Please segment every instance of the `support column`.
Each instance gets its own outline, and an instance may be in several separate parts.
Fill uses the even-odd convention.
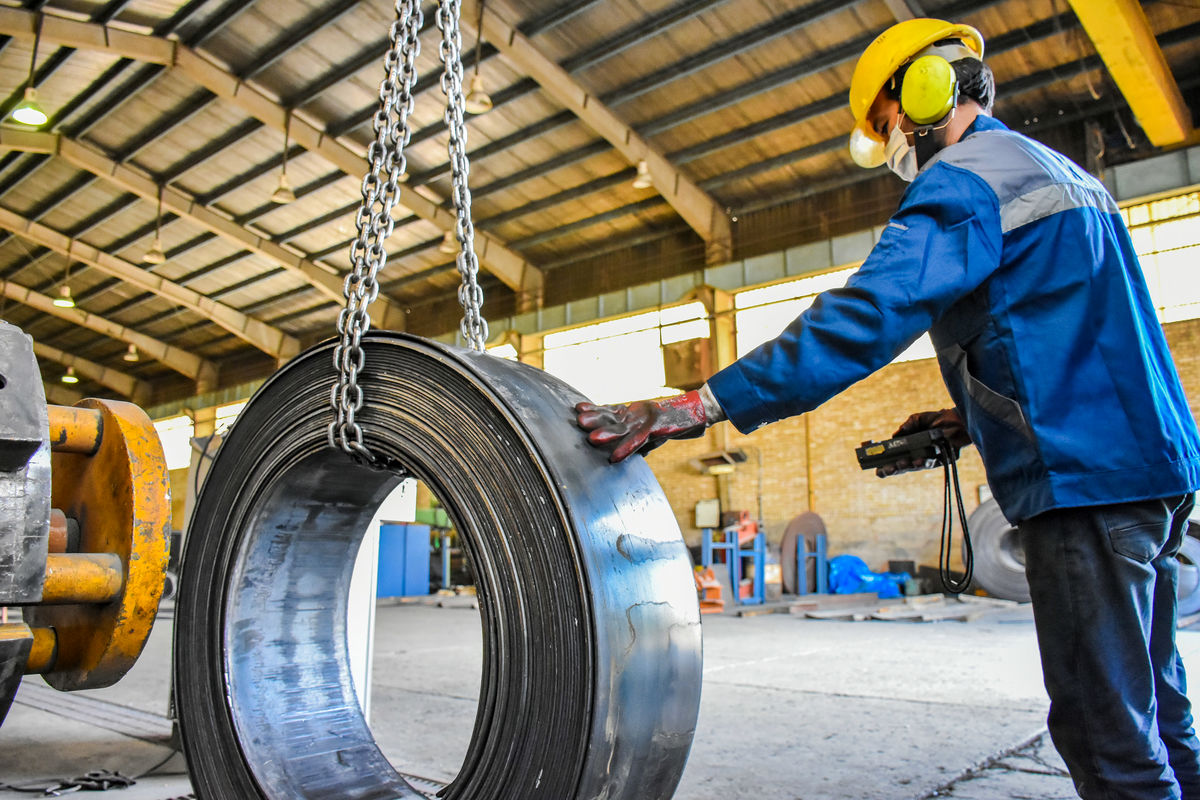
[[[527,334],[515,334],[517,340],[515,344],[518,352],[518,361],[544,370],[544,339],[543,335]]]

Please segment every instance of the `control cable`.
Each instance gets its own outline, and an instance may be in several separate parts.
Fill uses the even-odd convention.
[[[941,463],[944,471],[944,493],[943,516],[940,539],[939,562],[939,576],[944,589],[950,594],[960,594],[968,588],[972,580],[974,564],[974,556],[957,468],[957,457],[948,443],[944,439],[933,444],[937,451],[937,461]],[[955,580],[951,568],[952,544],[954,509],[956,505],[962,531],[964,547],[963,546],[964,577],[960,580]],[[954,503],[952,503],[951,492],[952,486]]]

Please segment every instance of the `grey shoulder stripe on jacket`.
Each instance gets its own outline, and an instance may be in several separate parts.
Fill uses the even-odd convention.
[[[1001,205],[1000,210],[1002,232],[1006,233],[1063,211],[1089,207],[1106,214],[1113,214],[1118,212],[1116,204],[1107,191],[1070,183],[1056,183],[1039,188],[1017,197]]]
[[[996,195],[1000,210],[1002,231],[1006,233],[1060,212],[1082,208],[1092,208],[1103,213],[1117,213],[1116,204],[1101,183],[1059,154],[1027,138],[1008,131],[988,131],[974,134],[937,155],[946,163],[972,172],[988,184]]]

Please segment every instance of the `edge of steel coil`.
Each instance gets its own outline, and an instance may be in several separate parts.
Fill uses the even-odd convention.
[[[665,800],[673,795],[690,750],[698,713],[702,664],[699,610],[686,547],[663,493],[642,458],[611,466],[573,424],[572,406],[581,398],[570,386],[532,367],[398,333],[373,332],[364,338],[367,364],[360,378],[367,401],[360,417],[369,449],[426,482],[450,512],[477,575],[485,659],[474,731],[460,774],[442,795],[450,800],[512,798]],[[176,610],[175,681],[182,739],[199,796],[207,800],[420,797],[378,750],[359,709],[349,675],[345,632],[346,590],[357,544],[376,507],[402,476],[359,465],[326,445],[332,341],[301,354],[268,380],[246,407],[214,460],[187,534]],[[398,764],[398,768],[421,773],[421,765]]]

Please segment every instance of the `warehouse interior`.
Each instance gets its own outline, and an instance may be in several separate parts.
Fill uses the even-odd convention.
[[[995,507],[978,450],[964,449],[955,473],[973,530],[975,584],[959,599],[938,579],[949,467],[880,480],[860,467],[855,448],[887,438],[910,413],[952,405],[928,337],[819,408],[745,435],[726,422],[611,469],[574,426],[574,402],[625,403],[685,393],[776,335],[826,290],[843,286],[879,241],[907,186],[886,168],[860,169],[848,154],[850,76],[865,47],[897,22],[932,16],[980,30],[996,83],[995,118],[1066,156],[1103,182],[1121,210],[1193,417],[1200,405],[1200,4],[1192,0],[442,0],[107,0],[0,0],[0,322],[0,440],[0,610],[0,756],[0,799],[59,789],[117,791],[126,798],[458,797],[905,798],[1075,797],[1071,779],[1046,734],[1046,698],[1017,534]],[[1180,653],[1200,652],[1200,521],[1179,552]],[[830,590],[831,560],[859,558],[875,583]],[[969,567],[956,537],[944,567],[960,578]],[[356,378],[364,403],[346,420]]]

